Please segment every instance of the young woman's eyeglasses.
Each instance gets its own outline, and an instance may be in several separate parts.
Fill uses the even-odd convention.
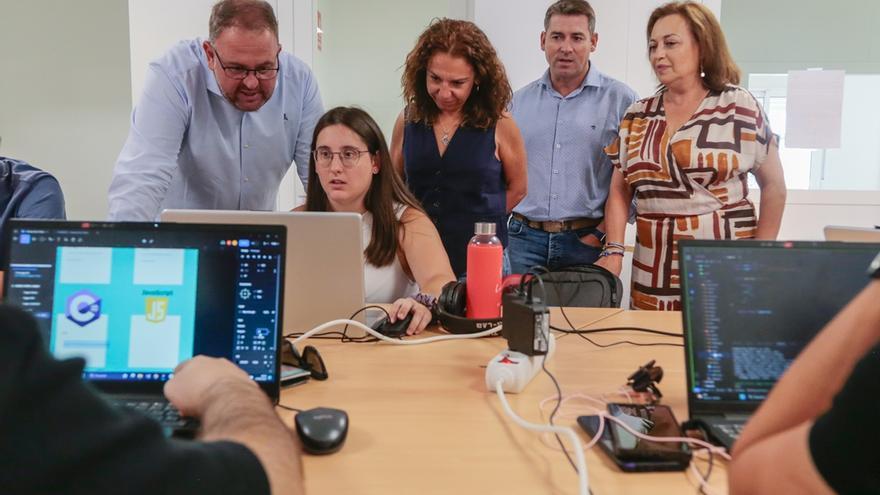
[[[327,147],[319,147],[312,152],[317,166],[323,168],[329,168],[333,159],[334,155],[339,155],[340,161],[345,168],[353,168],[359,161],[361,154],[365,153],[369,153],[369,150],[361,150],[351,147],[343,147],[341,151],[337,152],[333,152]]]
[[[274,79],[277,75],[280,67],[279,64],[278,55],[276,55],[276,67],[272,68],[265,68],[251,69],[235,66],[226,66],[222,61],[216,49],[212,43],[211,46],[218,61],[226,76],[232,79],[239,80],[245,79],[249,73],[253,72],[256,78],[262,80],[267,80]]]
[[[289,341],[285,340],[284,343],[287,349],[282,356],[282,363],[287,365],[294,366],[309,372],[312,378],[318,380],[326,380],[328,376],[327,370],[321,357],[316,348],[310,345],[305,346],[301,355]]]

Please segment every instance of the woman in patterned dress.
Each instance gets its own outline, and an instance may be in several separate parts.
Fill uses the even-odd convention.
[[[649,59],[661,86],[656,94],[631,105],[621,122],[618,139],[605,149],[615,167],[606,206],[607,246],[598,264],[619,275],[622,265],[622,247],[629,207],[635,194],[637,238],[632,271],[631,307],[635,309],[680,310],[680,299],[677,239],[776,239],[787,194],[776,141],[762,108],[748,91],[738,86],[740,74],[730,55],[718,21],[705,6],[691,2],[673,2],[657,8],[650,17],[647,29]],[[747,173],[753,173],[761,190],[759,216],[748,196]]]

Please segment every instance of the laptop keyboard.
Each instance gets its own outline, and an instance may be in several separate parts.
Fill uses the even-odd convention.
[[[743,429],[744,425],[739,423],[727,423],[725,424],[717,424],[716,426],[719,430],[733,439],[737,439]]]
[[[163,426],[175,430],[193,429],[197,427],[197,422],[191,418],[181,417],[179,411],[169,402],[165,401],[122,399],[111,399],[111,403],[115,404],[116,406],[138,411],[154,420],[158,422]]]

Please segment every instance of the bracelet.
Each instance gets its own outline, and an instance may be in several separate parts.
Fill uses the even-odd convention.
[[[618,248],[621,250],[625,250],[625,245],[622,243],[607,241],[605,244],[606,247],[611,247]]]
[[[433,313],[436,309],[437,305],[437,298],[430,294],[420,292],[414,296],[412,296],[412,299],[426,307]]]
[[[605,257],[613,255],[617,255],[623,257],[624,255],[624,251],[614,250],[610,250],[604,249],[599,255],[599,257]]]

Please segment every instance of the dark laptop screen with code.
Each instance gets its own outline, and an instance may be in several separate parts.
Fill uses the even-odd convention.
[[[880,244],[853,244],[822,242],[704,241],[681,241],[679,245],[689,396],[692,415],[702,407],[733,406],[742,411],[754,410],[766,396],[781,375],[817,332],[868,283],[865,270],[880,248]]]

